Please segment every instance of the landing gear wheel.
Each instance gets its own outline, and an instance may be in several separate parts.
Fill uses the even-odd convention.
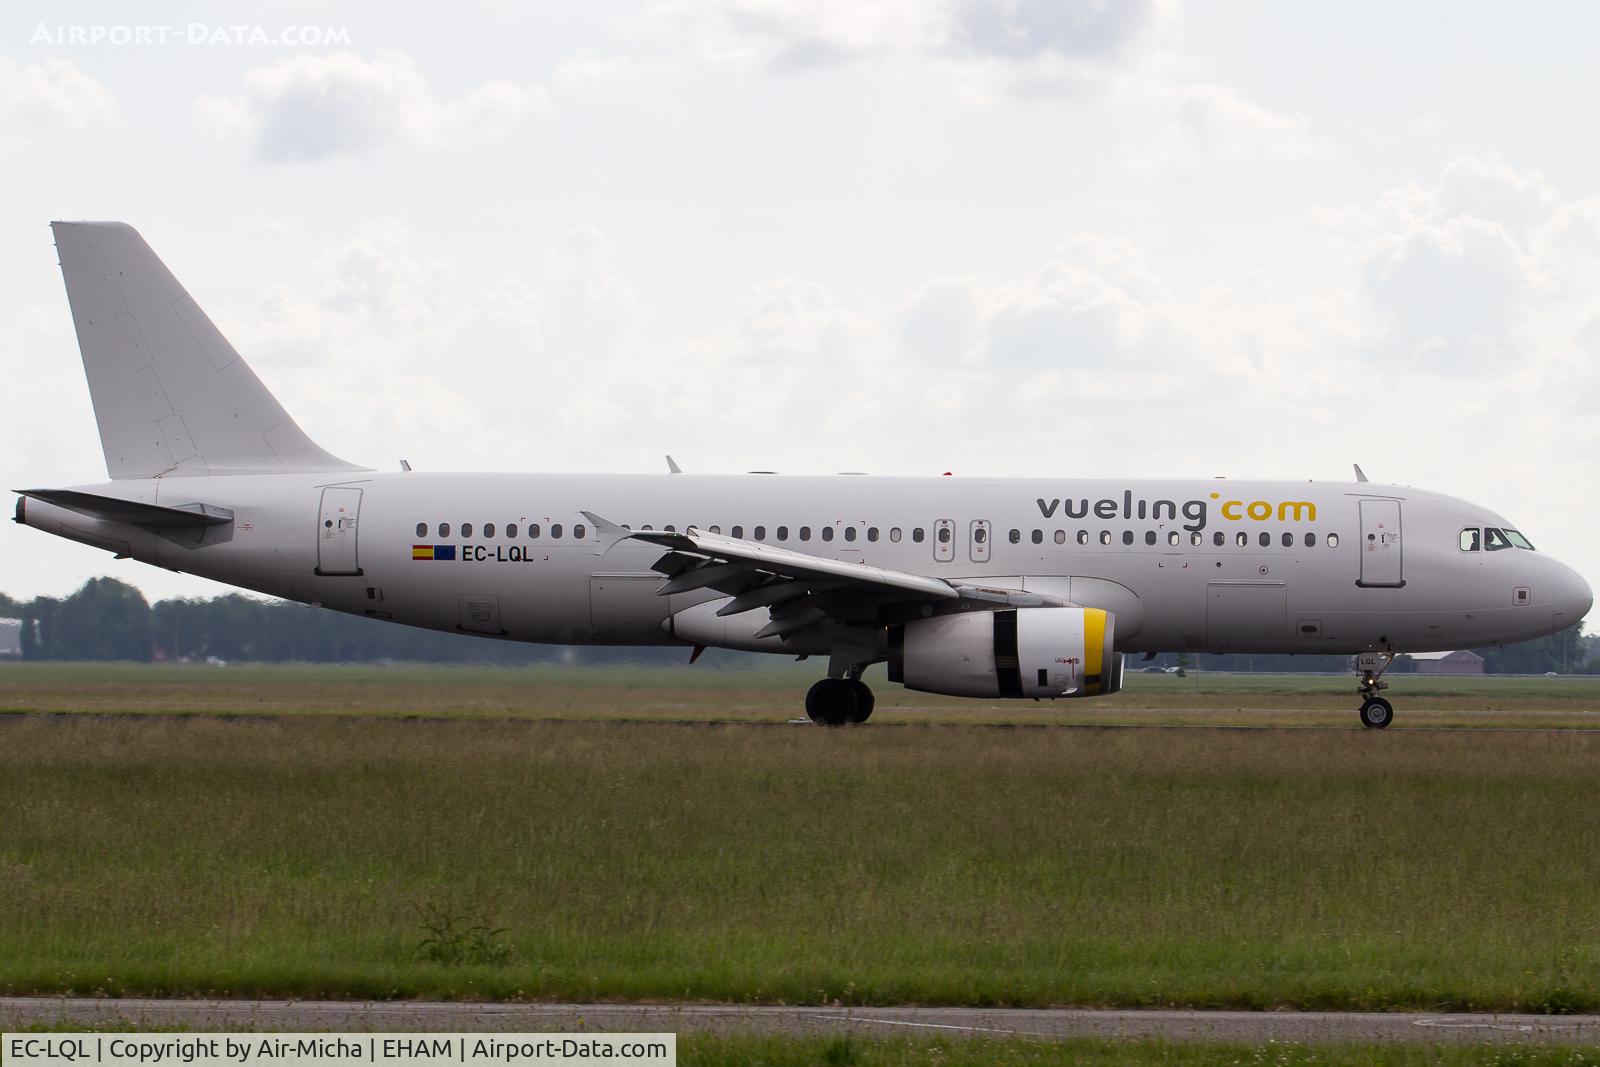
[[[806,714],[818,725],[839,726],[851,721],[857,713],[858,702],[853,683],[843,679],[826,678],[818,681],[808,691],[805,701]]]
[[[848,681],[854,700],[854,709],[848,721],[855,724],[864,723],[872,714],[875,704],[875,697],[869,686],[859,680]]]
[[[1385,729],[1393,720],[1393,708],[1388,700],[1378,697],[1372,697],[1364,702],[1360,710],[1360,718],[1364,727],[1371,729]]]

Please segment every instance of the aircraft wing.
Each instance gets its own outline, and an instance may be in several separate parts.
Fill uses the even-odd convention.
[[[977,601],[989,607],[1059,605],[1059,599],[1018,589],[990,587],[818,556],[761,542],[708,533],[690,527],[682,531],[629,531],[592,513],[583,512],[596,528],[618,541],[630,539],[657,545],[668,550],[652,567],[667,578],[658,594],[667,595],[707,588],[731,597],[716,613],[722,617],[766,607],[771,620],[756,636],[788,636],[827,618],[856,623],[877,622],[885,610],[949,601]]]

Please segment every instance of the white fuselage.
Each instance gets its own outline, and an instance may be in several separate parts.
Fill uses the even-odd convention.
[[[262,475],[125,479],[79,489],[173,508],[199,502],[234,512],[227,538],[196,544],[29,499],[20,515],[27,524],[169,568],[286,598],[416,626],[534,642],[632,644],[711,644],[787,653],[827,650],[753,635],[764,612],[714,622],[701,606],[724,595],[708,589],[658,597],[663,576],[650,569],[663,549],[642,542],[608,540],[583,511],[635,530],[697,527],[836,560],[1043,594],[1116,613],[1116,646],[1123,651],[1229,651],[1343,653],[1365,650],[1431,651],[1513,642],[1545,635],[1577,622],[1589,605],[1589,589],[1572,570],[1536,550],[1464,551],[1461,530],[1512,525],[1483,507],[1433,493],[1370,483],[658,475],[652,476],[373,473],[354,475]]]

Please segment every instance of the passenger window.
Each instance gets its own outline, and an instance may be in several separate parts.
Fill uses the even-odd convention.
[[[1293,533],[1285,531],[1282,535],[1281,539],[1283,547],[1288,548],[1293,547],[1294,541]]]
[[[822,540],[826,542],[831,542],[834,538],[834,530],[832,526],[822,528],[821,533]]]
[[[1481,544],[1481,531],[1477,528],[1466,528],[1461,531],[1459,539],[1460,550],[1464,552],[1476,552],[1480,550]]]
[[[666,532],[676,532],[675,524],[666,524],[662,529]]]
[[[644,524],[641,526],[641,530],[646,531],[652,531],[654,527],[650,524]]]
[[[897,543],[902,540],[902,532],[900,527],[891,527],[889,534],[889,538],[891,542]]]
[[[508,538],[513,539],[517,537],[518,533],[518,526],[514,523],[509,523],[505,529],[505,536]]]
[[[1484,550],[1489,551],[1497,551],[1513,547],[1511,542],[1499,528],[1484,528]]]
[[[844,527],[844,539],[848,542],[855,542],[857,535],[857,531],[855,527],[851,526]]]
[[[1067,539],[1065,529],[1057,529],[1054,534],[1054,540],[1057,545],[1061,545],[1065,544]]]
[[[471,523],[462,523],[460,529],[460,536],[464,538],[470,538],[472,535],[473,527]]]
[[[1249,542],[1248,540],[1248,536],[1245,532],[1241,531],[1236,534],[1236,543],[1237,547],[1247,547]]]
[[[924,529],[919,527],[920,528],[913,528],[912,535],[912,539],[914,543],[922,543],[924,540]]]
[[[1077,534],[1077,543],[1080,545],[1086,545],[1089,543],[1090,539],[1089,531],[1085,530],[1080,530]]]
[[[879,531],[877,527],[869,527],[867,530],[867,540],[870,542],[877,542],[879,538]]]
[[[427,536],[428,526],[427,522],[419,522],[416,526],[416,536],[421,537]]]
[[[949,544],[952,538],[952,532],[950,527],[947,526],[938,528],[937,533],[937,539],[940,544]]]
[[[1100,543],[1103,545],[1110,545],[1112,542],[1112,535],[1110,531],[1101,531],[1100,536]]]
[[[788,526],[779,526],[776,531],[777,539],[781,541],[786,541],[789,535]]]
[[[1258,540],[1261,547],[1269,547],[1271,543],[1271,536],[1268,532],[1264,531],[1259,534]]]
[[[1339,537],[1337,533],[1331,533],[1326,536],[1326,545],[1331,548],[1336,548],[1339,543]]]
[[[1176,531],[1170,531],[1168,537],[1169,546],[1174,547],[1178,547],[1180,544],[1180,534]]]
[[[1304,535],[1304,543],[1306,547],[1315,547],[1316,541],[1316,534],[1312,532],[1309,532]]]
[[[450,536],[451,527],[449,523],[440,523],[438,527],[438,537],[445,538]]]
[[[495,534],[495,525],[492,523],[486,523],[483,528],[483,536],[486,538],[493,538]]]
[[[1216,531],[1213,536],[1213,544],[1217,547],[1223,547],[1225,544],[1225,534],[1221,531]]]
[[[803,526],[799,528],[798,535],[798,539],[803,542],[808,542],[811,538],[811,528],[808,526]]]
[[[551,524],[550,529],[550,535],[552,539],[558,539],[562,537],[563,529],[561,524]]]
[[[583,539],[586,535],[586,527],[582,524],[575,524],[572,529],[573,537],[576,539]]]
[[[536,523],[528,525],[527,534],[530,539],[539,539],[541,535],[541,528],[539,524]]]
[[[743,539],[743,530],[742,525],[736,525],[731,527],[730,534],[733,538],[739,539]]]
[[[1203,535],[1198,531],[1192,531],[1190,535],[1190,542],[1192,547],[1199,547],[1203,545]]]
[[[983,526],[976,526],[971,533],[975,544],[982,545],[986,543],[988,532],[987,527]],[[949,540],[948,536],[942,536],[940,537],[941,543]],[[948,534],[947,530],[941,530],[942,535]]]
[[[756,541],[764,541],[766,538],[766,527],[758,525],[753,529],[753,536]]]
[[[1122,541],[1124,545],[1132,545],[1134,542],[1134,533],[1130,530],[1125,530],[1122,535]]]
[[[1021,541],[1021,534],[1020,530],[1014,528],[1009,531],[1008,538],[1009,542],[1013,544],[1019,544]]]
[[[1042,544],[1043,540],[1043,534],[1042,530],[1034,529],[1031,535],[1032,544]]]
[[[1157,543],[1157,533],[1153,530],[1147,530],[1145,536],[1145,544],[1152,546]]]
[[[722,531],[721,530],[720,525],[712,525],[708,527],[709,532],[716,535],[720,535]]]

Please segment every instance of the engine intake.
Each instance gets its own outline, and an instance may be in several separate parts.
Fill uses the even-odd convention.
[[[889,679],[914,690],[955,696],[1033,698],[1085,697],[1112,694],[1122,689],[1123,655],[1114,651],[1114,615],[1092,608],[1043,607],[943,615],[913,620],[890,630]]]

